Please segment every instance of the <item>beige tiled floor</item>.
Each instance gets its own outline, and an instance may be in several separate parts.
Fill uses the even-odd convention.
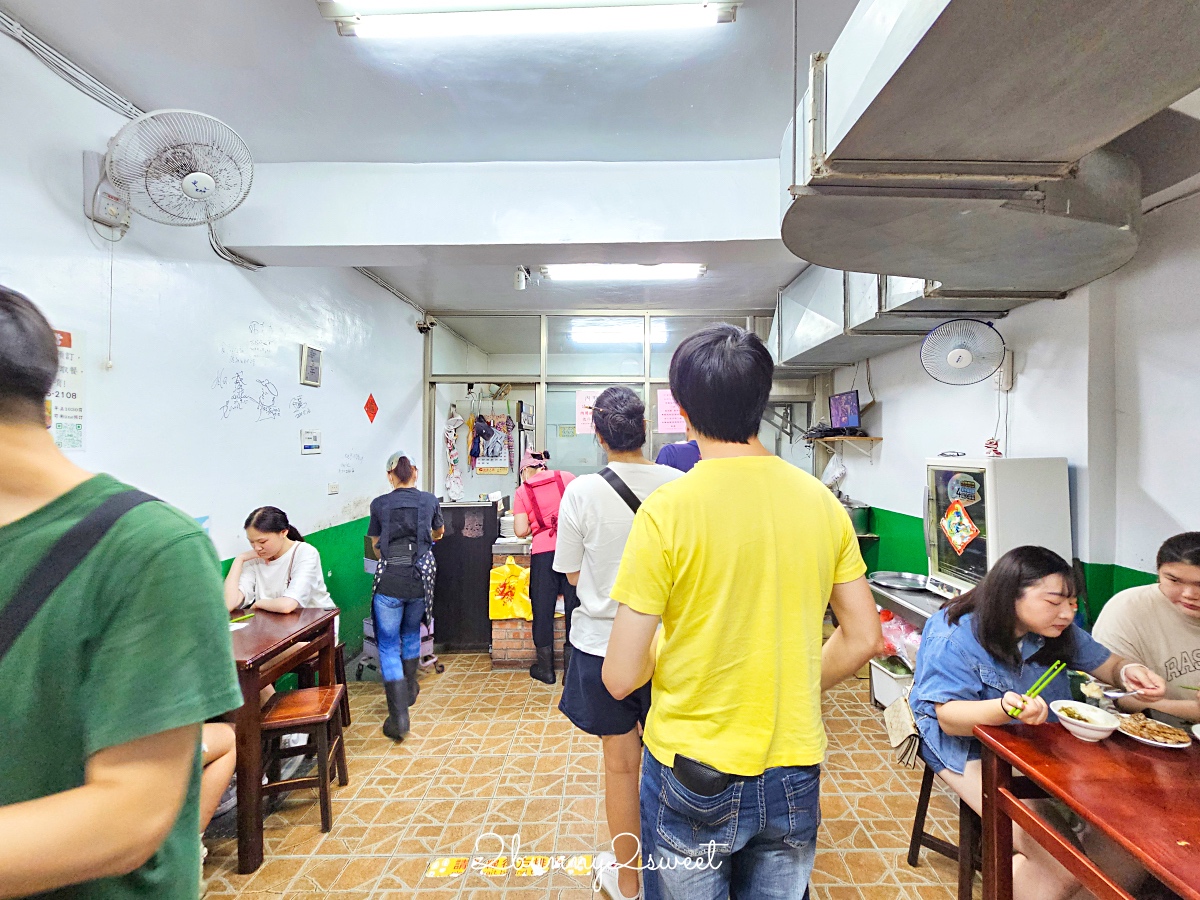
[[[606,848],[599,741],[577,731],[556,709],[560,690],[532,681],[525,672],[492,672],[486,655],[444,657],[445,674],[423,676],[421,697],[413,711],[413,731],[403,743],[396,745],[378,732],[387,709],[378,683],[351,684],[354,721],[347,738],[351,784],[334,790],[334,827],[323,835],[314,791],[294,794],[265,823],[266,862],[254,875],[236,875],[236,841],[209,841],[209,898],[375,900],[502,897],[506,900],[587,900],[591,895],[588,879],[556,871],[537,877],[488,877],[475,871],[449,879],[424,877],[431,858],[470,855],[486,831],[504,837],[508,853],[519,836],[519,854],[576,854]],[[926,851],[915,870],[904,861],[920,774],[895,770],[884,739],[881,715],[866,703],[866,682],[852,682],[830,693],[825,706],[830,747],[822,789],[823,822],[813,883],[813,900],[953,900],[954,864]],[[931,806],[930,829],[952,838],[956,807],[940,794]],[[494,842],[478,844],[488,854],[499,849]]]

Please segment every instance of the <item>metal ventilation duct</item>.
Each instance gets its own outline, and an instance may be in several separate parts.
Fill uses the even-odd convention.
[[[1114,152],[1096,149],[1200,86],[1200,4],[1187,0],[1058,0],[1054,3],[1002,3],[986,0],[862,0],[829,55],[814,55],[797,144],[788,135],[781,162],[786,187],[782,239],[797,256],[824,266],[935,279],[956,288],[1063,291],[1098,278],[1125,263],[1136,249],[1140,193],[1137,166]]]

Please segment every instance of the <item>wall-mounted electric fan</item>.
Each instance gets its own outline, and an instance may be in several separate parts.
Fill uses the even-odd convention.
[[[1003,337],[990,323],[972,319],[955,319],[938,326],[927,334],[921,346],[921,362],[928,374],[939,382],[954,385],[974,384],[985,380],[997,372],[1004,362],[1005,344]]]

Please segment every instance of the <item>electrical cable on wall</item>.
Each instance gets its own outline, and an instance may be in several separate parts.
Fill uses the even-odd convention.
[[[419,306],[405,294],[397,288],[365,267],[354,267],[354,270],[365,276],[376,284],[407,304],[419,313],[422,317],[426,317],[426,310]]]

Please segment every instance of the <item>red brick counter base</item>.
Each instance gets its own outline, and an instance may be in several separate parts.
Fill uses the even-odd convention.
[[[528,668],[536,661],[536,652],[532,637],[531,623],[519,618],[515,619],[492,620],[491,655],[493,669],[505,669]],[[565,617],[556,616],[554,626],[554,639],[556,667],[561,674],[562,666],[562,650],[565,632]]]

